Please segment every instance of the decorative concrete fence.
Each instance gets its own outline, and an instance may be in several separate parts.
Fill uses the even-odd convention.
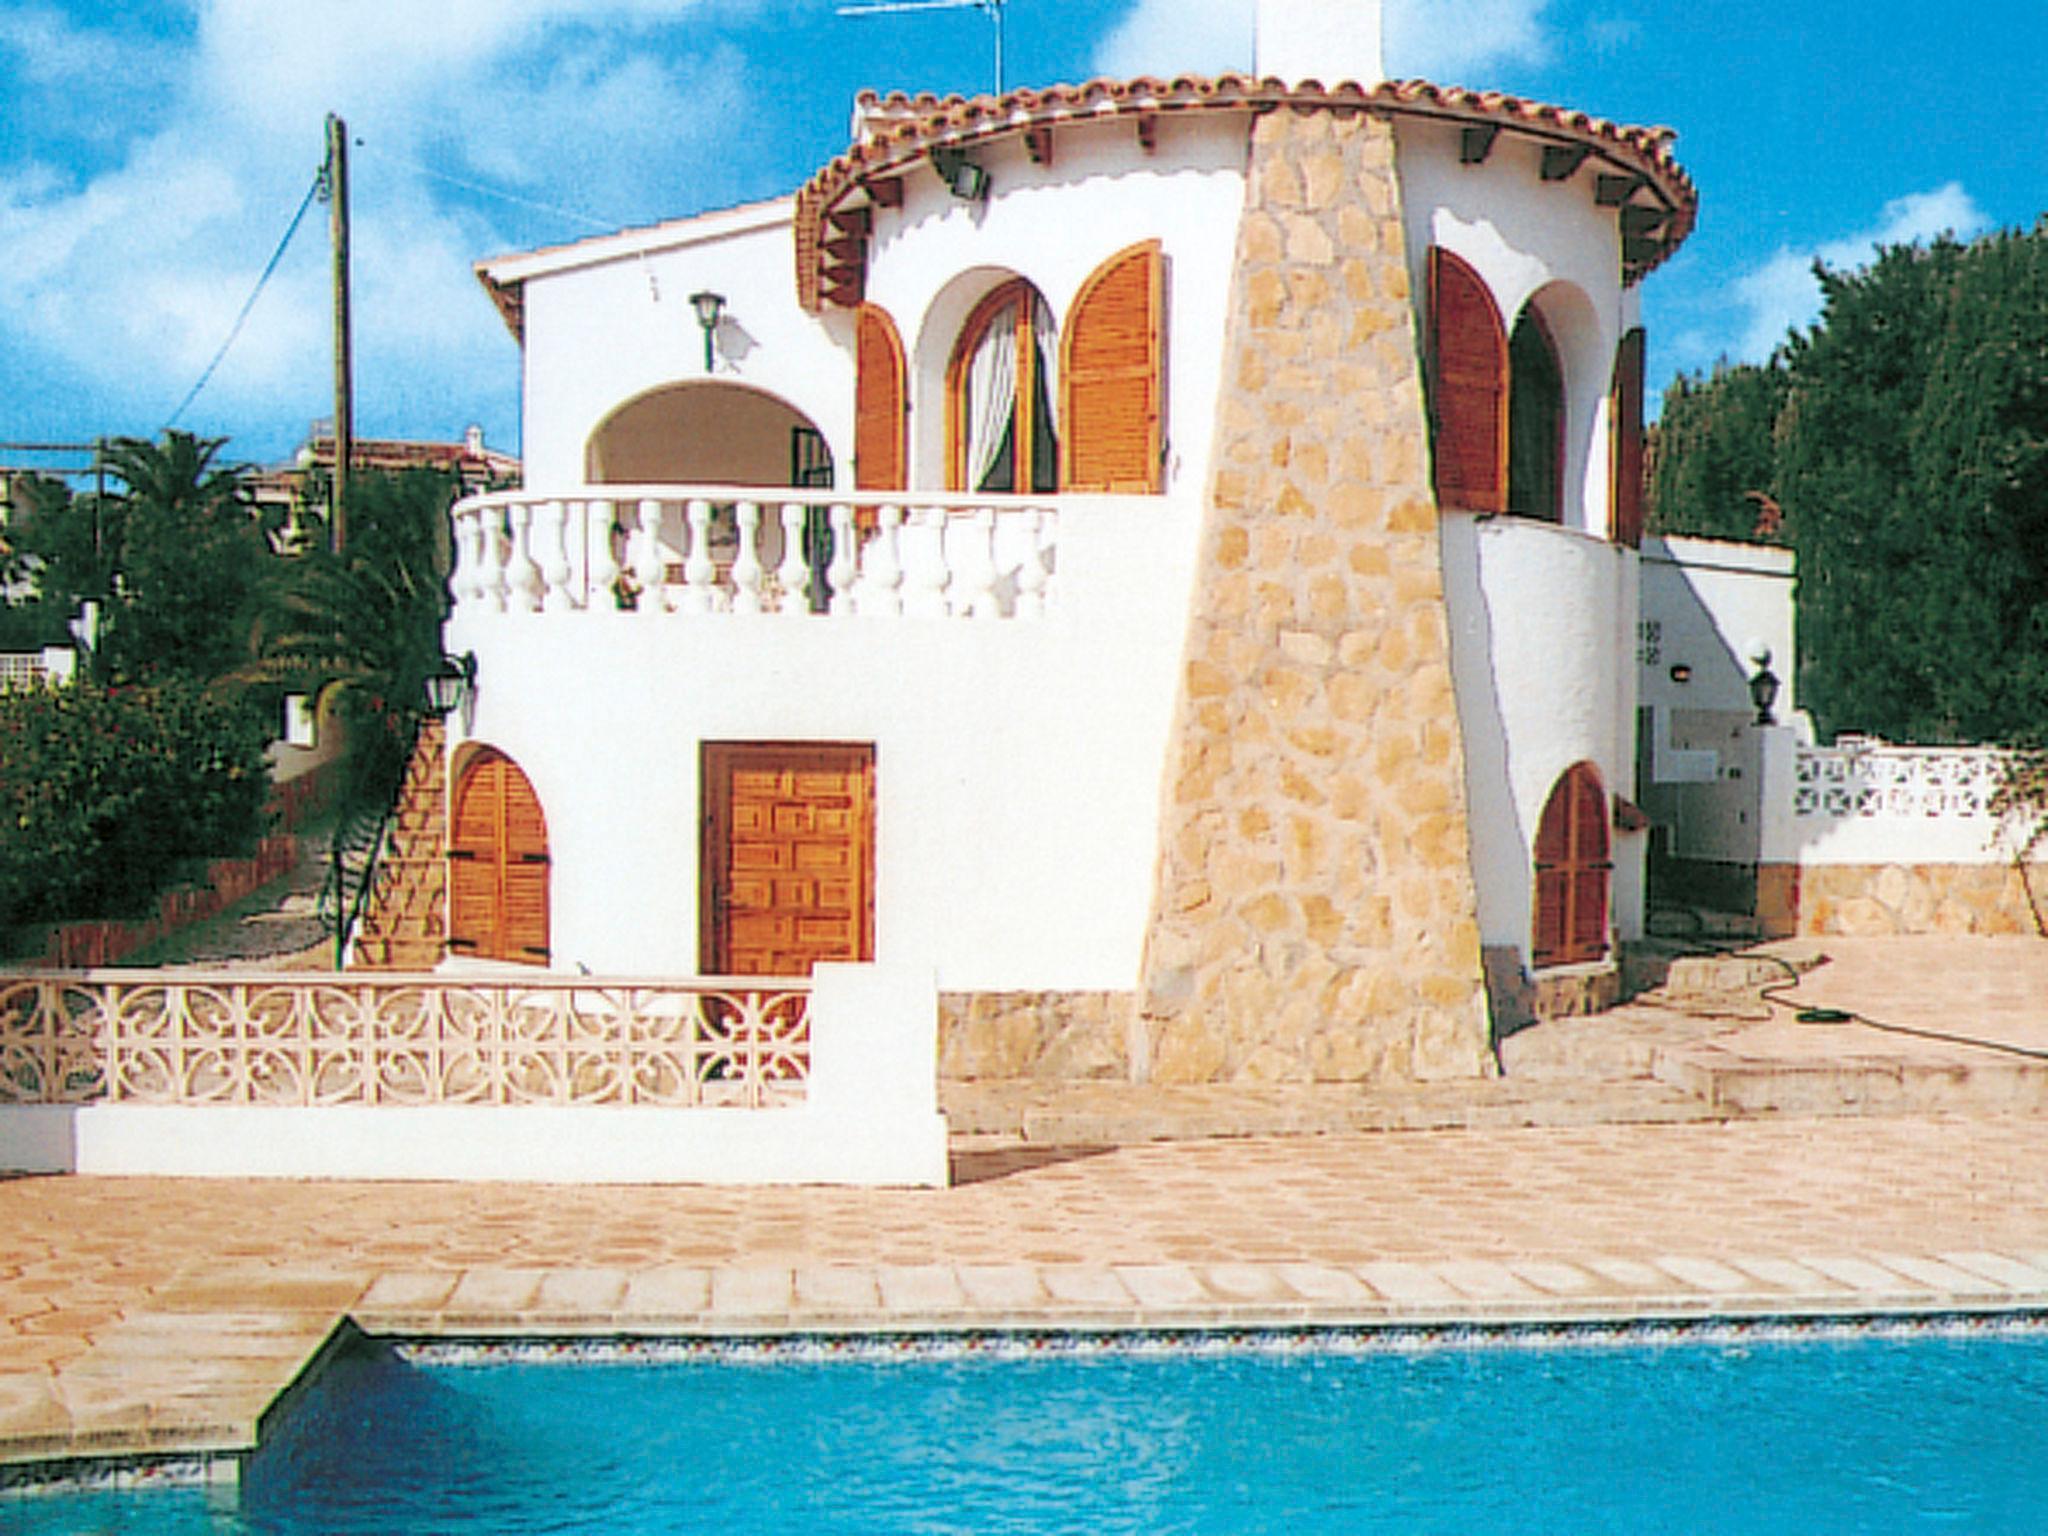
[[[936,1007],[931,978],[869,966],[820,966],[814,978],[662,981],[527,977],[205,975],[181,972],[42,973],[0,979],[0,1167],[96,1173],[648,1182],[942,1184],[946,1176],[945,1128],[935,1106]]]
[[[1042,615],[1053,593],[1058,519],[1053,504],[1041,500],[897,493],[871,503],[766,495],[757,487],[605,486],[555,494],[511,492],[469,498],[452,509],[457,560],[453,584],[460,612],[554,613],[631,610],[641,614],[774,613],[789,616],[870,616],[1030,618]]]
[[[2033,934],[2037,929],[2036,905],[2048,901],[2048,870],[2035,850],[2025,875],[2014,863],[2026,843],[2024,820],[1997,815],[1991,806],[2004,772],[2004,754],[1986,748],[1911,748],[1851,742],[1823,748],[1793,742],[1789,732],[1769,732],[1765,743],[1763,857],[1759,870],[1758,910],[1781,931],[1854,935],[1925,933]]]

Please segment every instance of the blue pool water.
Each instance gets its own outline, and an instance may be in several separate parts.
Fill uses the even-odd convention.
[[[682,1532],[1240,1533],[1287,1532],[2005,1532],[2048,1528],[2048,1334],[2029,1331],[1963,1336],[1755,1339],[1731,1335],[1539,1348],[1502,1346],[1103,1352],[1008,1358],[433,1363],[374,1349],[344,1358],[308,1393],[233,1489],[160,1488],[0,1500],[0,1528],[35,1536],[108,1532],[177,1536],[197,1533]]]

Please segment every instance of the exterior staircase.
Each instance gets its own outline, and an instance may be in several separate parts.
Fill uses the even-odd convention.
[[[351,947],[350,966],[357,969],[405,971],[432,970],[446,954],[446,818],[445,727],[437,719],[423,722],[370,876],[371,886]]]

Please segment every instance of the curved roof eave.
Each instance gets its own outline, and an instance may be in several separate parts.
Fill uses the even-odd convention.
[[[863,93],[856,103],[857,142],[815,174],[796,195],[795,248],[798,299],[813,314],[826,303],[831,216],[857,192],[895,176],[940,148],[962,148],[1048,126],[1180,112],[1268,111],[1285,106],[1344,108],[1504,129],[1586,151],[1637,181],[1626,198],[1647,194],[1661,233],[1638,258],[1624,260],[1624,278],[1632,282],[1664,260],[1691,231],[1697,212],[1697,191],[1670,151],[1677,133],[1668,127],[1636,127],[1502,93],[1441,87],[1424,80],[1389,81],[1367,88],[1350,81],[1327,87],[1314,79],[1291,85],[1277,79],[1228,74],[1109,80],[975,97]]]

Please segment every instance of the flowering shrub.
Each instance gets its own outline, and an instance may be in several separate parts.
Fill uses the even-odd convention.
[[[244,853],[260,833],[268,787],[264,753],[267,728],[245,703],[180,679],[145,688],[111,688],[88,684],[52,689],[0,690],[0,925],[124,915],[145,908],[171,882],[181,860]]]

